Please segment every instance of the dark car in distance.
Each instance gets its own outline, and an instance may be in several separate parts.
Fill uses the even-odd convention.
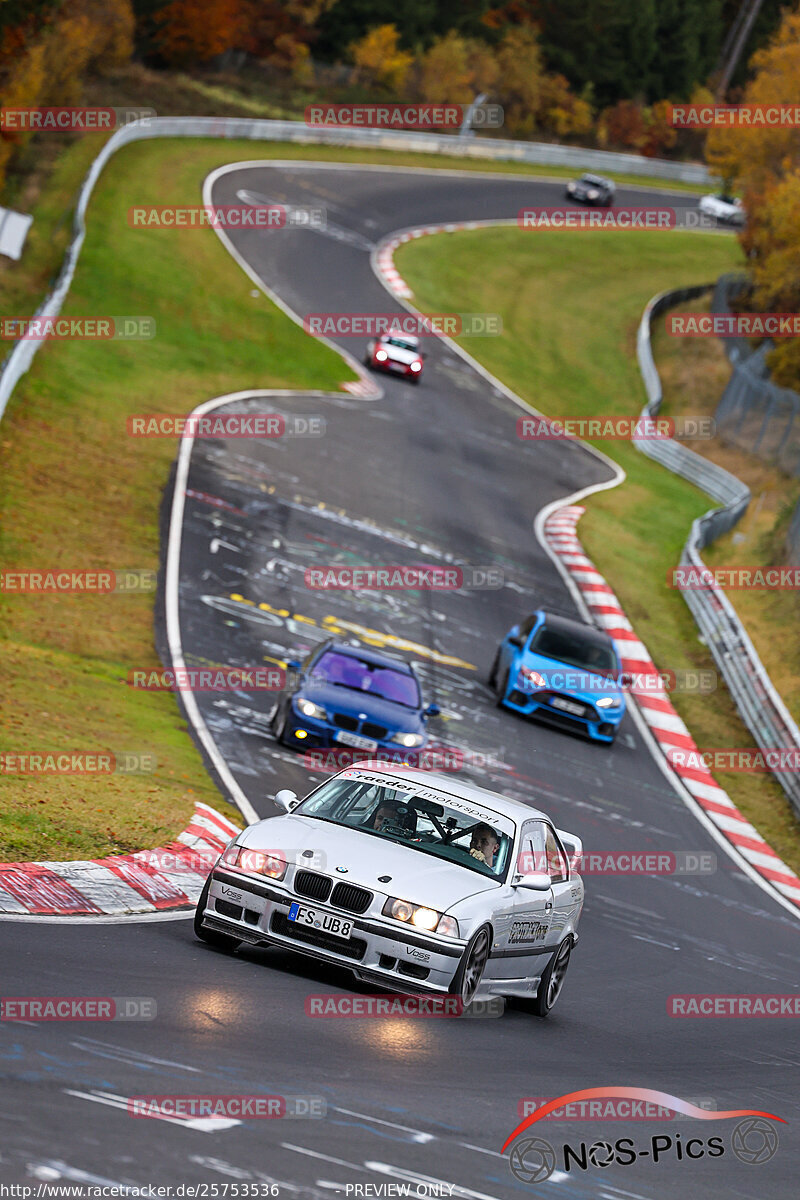
[[[568,183],[566,189],[566,197],[571,200],[596,206],[611,207],[615,194],[615,184],[609,179],[588,173],[583,175],[577,180]]]

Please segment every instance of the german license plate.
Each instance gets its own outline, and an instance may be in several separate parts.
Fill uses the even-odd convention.
[[[295,902],[289,907],[288,920],[296,922],[300,925],[326,932],[344,939],[350,939],[353,926],[353,921],[329,912],[305,906]]]
[[[582,716],[584,712],[583,706],[561,698],[557,697],[552,699],[552,706],[576,716]]]
[[[378,742],[374,740],[344,731],[338,731],[335,736],[335,740],[339,742],[353,747],[370,751],[375,751],[378,747]]]
[[[407,368],[406,368],[405,364],[394,362],[390,362],[389,366],[391,370],[401,372],[405,372]]]

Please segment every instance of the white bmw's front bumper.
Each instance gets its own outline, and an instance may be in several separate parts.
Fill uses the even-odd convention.
[[[230,868],[216,867],[212,872],[208,901],[203,922],[205,926],[254,945],[280,945],[353,970],[361,978],[370,979],[389,989],[402,992],[443,994],[447,992],[467,942],[427,935],[371,913],[357,915],[292,892],[285,884],[245,874]],[[295,901],[353,922],[352,936],[347,940],[288,921],[289,909]]]

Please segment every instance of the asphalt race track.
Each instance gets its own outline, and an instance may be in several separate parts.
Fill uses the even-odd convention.
[[[538,602],[574,612],[568,591],[532,532],[542,506],[611,476],[606,465],[577,445],[517,441],[517,408],[446,346],[431,339],[421,386],[380,375],[381,398],[302,396],[243,399],[235,410],[324,416],[324,438],[196,441],[190,465],[180,566],[180,613],[185,662],[254,666],[300,657],[331,634],[397,648],[416,663],[428,699],[441,705],[434,736],[465,751],[471,778],[549,811],[559,826],[579,833],[587,850],[693,851],[717,854],[715,874],[653,877],[590,876],[578,943],[559,1005],[544,1023],[511,1004],[499,1020],[315,1020],[304,1014],[308,994],[370,992],[345,973],[275,950],[242,950],[231,958],[196,941],[186,919],[98,924],[0,922],[4,993],[154,997],[157,1020],[106,1024],[29,1023],[3,1027],[0,1180],[13,1184],[50,1179],[118,1184],[277,1183],[282,1197],[330,1197],[352,1185],[447,1183],[468,1200],[538,1194],[630,1200],[680,1196],[781,1198],[796,1194],[799,1047],[790,1020],[676,1020],[667,1016],[667,997],[677,993],[790,993],[797,982],[797,922],[729,859],[668,784],[628,714],[613,750],[497,711],[486,679],[499,636]],[[514,217],[525,204],[560,204],[564,186],[528,179],[355,168],[328,169],[297,163],[236,168],[216,180],[214,204],[241,204],[240,196],[327,209],[328,231],[292,230],[230,234],[238,253],[293,312],[388,312],[399,308],[371,271],[370,250],[383,236],[416,224]],[[785,1118],[778,1153],[766,1164],[744,1164],[729,1148],[733,1121],[544,1123],[533,1129],[557,1147],[629,1135],[643,1151],[653,1135],[721,1136],[727,1150],[717,1158],[640,1157],[634,1165],[556,1172],[547,1183],[527,1186],[512,1175],[500,1148],[519,1120],[518,1101],[605,1085],[651,1088],[723,1109],[760,1108]],[[280,786],[304,792],[322,776],[275,742],[269,726],[274,696],[199,694],[200,712],[237,781],[260,816],[276,812],[270,798]],[[266,1093],[324,1098],[327,1118],[253,1121],[210,1129],[128,1116],[126,1100],[140,1094]],[[502,569],[502,588],[461,592],[322,593],[305,587],[305,568],[327,564],[422,562]],[[621,187],[618,205],[665,202],[665,194]],[[340,345],[360,359],[366,342],[347,338]]]

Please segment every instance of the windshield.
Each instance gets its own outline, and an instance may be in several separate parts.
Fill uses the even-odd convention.
[[[605,186],[604,181],[591,175],[585,175],[581,178],[581,182],[588,185],[600,187]]]
[[[562,663],[599,674],[614,672],[618,669],[615,654],[612,648],[581,637],[580,634],[548,628],[545,624],[533,637],[530,646],[532,652],[554,659]]]
[[[388,337],[384,340],[386,344],[412,352],[416,352],[418,348],[416,344],[399,337]]]
[[[374,664],[360,658],[333,650],[327,650],[312,668],[312,680],[361,692],[415,709],[420,708],[420,695],[416,679],[412,674],[393,668]]]
[[[358,829],[369,835],[394,842],[450,862],[498,881],[505,876],[513,842],[514,826],[510,820],[490,810],[485,810],[459,798],[431,792],[423,786],[416,786],[411,781],[393,786],[383,783],[369,773],[355,771],[325,784],[293,810],[294,814],[310,816],[339,825]]]

